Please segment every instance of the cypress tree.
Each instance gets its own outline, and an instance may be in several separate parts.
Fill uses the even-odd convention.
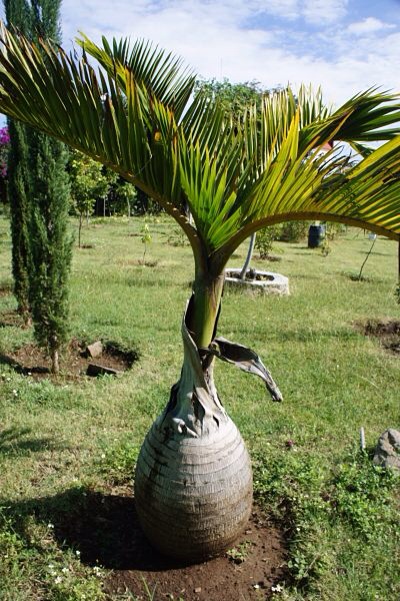
[[[59,373],[59,349],[66,339],[68,319],[68,278],[71,261],[72,239],[68,237],[67,228],[69,197],[69,179],[66,169],[68,154],[65,145],[20,124],[13,123],[16,132],[21,132],[20,137],[14,136],[19,143],[13,176],[16,182],[10,190],[10,204],[12,192],[18,204],[19,212],[15,211],[14,225],[15,237],[24,235],[25,247],[20,242],[16,249],[15,255],[24,257],[24,278],[14,267],[18,260],[13,260],[13,268],[16,285],[20,288],[24,285],[33,319],[35,340],[51,355],[53,373]],[[61,0],[4,0],[8,22],[32,39],[45,38],[57,43],[61,42],[59,19]]]
[[[68,279],[71,261],[72,239],[67,234],[68,206],[70,189],[68,175],[65,169],[67,154],[65,146],[48,137],[36,133],[29,137],[30,149],[34,157],[34,185],[29,224],[30,238],[30,297],[35,337],[38,343],[48,351],[51,357],[53,374],[59,372],[59,361],[58,356],[60,347],[66,340],[68,329]]]
[[[30,130],[28,136],[31,171],[30,176],[30,187],[32,196],[30,205],[29,234],[30,242],[29,297],[31,306],[35,337],[38,343],[48,351],[51,357],[53,374],[59,372],[59,349],[66,340],[68,328],[68,278],[71,264],[72,238],[67,234],[69,200],[70,196],[69,178],[66,170],[68,155],[65,145],[40,133]],[[49,38],[56,43],[60,43],[59,15],[61,0],[31,0],[32,37],[36,38],[40,37]]]
[[[19,313],[23,316],[25,324],[30,323],[29,302],[29,280],[28,275],[29,253],[28,226],[28,203],[29,193],[28,186],[29,168],[29,154],[27,138],[28,128],[20,123],[9,118],[8,127],[10,138],[10,148],[8,160],[8,168],[9,182],[8,189],[10,208],[10,221],[12,245],[12,269],[14,284],[14,293],[17,300]],[[5,13],[8,27],[13,25],[26,35],[30,34],[30,12],[25,0],[4,0]]]

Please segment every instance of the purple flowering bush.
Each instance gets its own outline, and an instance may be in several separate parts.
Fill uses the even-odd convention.
[[[7,126],[3,126],[5,127],[0,128],[0,177],[4,179],[7,177],[7,159],[10,140],[9,132]]]

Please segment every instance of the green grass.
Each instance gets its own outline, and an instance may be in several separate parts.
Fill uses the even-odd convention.
[[[396,480],[372,467],[369,456],[357,452],[359,429],[364,426],[369,452],[382,431],[399,423],[399,358],[386,352],[376,339],[365,338],[353,325],[368,319],[400,319],[395,294],[397,279],[397,244],[380,237],[363,271],[365,282],[351,281],[350,274],[357,274],[371,243],[364,234],[353,229],[331,244],[331,253],[325,258],[319,250],[308,250],[305,244],[276,244],[282,251],[282,262],[269,264],[254,259],[253,265],[289,275],[292,296],[281,298],[225,292],[219,330],[224,337],[254,347],[271,370],[285,397],[282,404],[271,403],[261,382],[219,362],[215,373],[221,398],[243,434],[254,459],[256,498],[286,527],[291,574],[275,597],[290,600],[356,601],[394,600],[400,597],[399,550],[400,537],[396,509]],[[60,543],[48,522],[55,511],[69,512],[70,491],[106,490],[132,482],[133,467],[143,436],[168,399],[169,389],[179,376],[181,361],[180,324],[193,273],[191,250],[174,232],[175,228],[167,218],[149,220],[152,243],[147,247],[146,260],[158,262],[155,267],[139,265],[144,249],[141,239],[142,219],[95,220],[82,232],[82,242],[94,248],[75,250],[71,282],[71,335],[88,341],[113,340],[140,352],[140,360],[121,378],[72,383],[67,380],[34,382],[13,372],[5,363],[0,363],[0,596],[1,600],[97,601],[103,598],[101,583],[108,571],[84,566],[74,549]],[[0,288],[11,284],[8,222],[0,219]],[[6,326],[0,329],[0,355],[32,340],[32,331]],[[0,295],[0,312],[16,308],[11,294]],[[230,263],[239,267],[246,252],[243,246]],[[177,246],[166,244],[172,235]]]

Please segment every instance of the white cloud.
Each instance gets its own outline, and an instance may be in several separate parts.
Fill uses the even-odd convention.
[[[265,2],[263,7],[265,12],[272,15],[290,20],[298,18],[300,15],[301,9],[299,0],[268,0]]]
[[[336,22],[343,18],[347,11],[348,0],[304,0],[302,11],[304,18],[309,22],[315,24],[327,24]]]
[[[140,37],[149,39],[178,54],[203,77],[229,78],[233,82],[257,80],[266,87],[290,83],[296,85],[302,82],[321,85],[326,99],[338,103],[358,92],[374,85],[387,89],[400,89],[400,34],[387,28],[382,28],[379,37],[372,30],[355,39],[354,32],[346,28],[353,5],[346,0],[252,0],[207,0],[114,0],[113,4],[94,0],[66,0],[62,5],[63,41],[67,47],[80,29],[98,42],[104,33],[107,37]],[[382,23],[363,12],[365,19],[360,21],[353,17],[353,27],[357,22]],[[305,21],[313,23],[312,34],[305,25]],[[275,16],[274,21],[266,16],[266,11]],[[382,12],[388,1],[382,0]]]
[[[362,35],[393,28],[395,27],[395,25],[386,23],[374,17],[367,17],[360,21],[352,23],[348,26],[347,31],[353,34],[358,35]]]

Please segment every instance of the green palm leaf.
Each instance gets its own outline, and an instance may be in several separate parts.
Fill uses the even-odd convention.
[[[216,270],[221,269],[231,253],[244,238],[263,225],[287,219],[319,218],[340,220],[368,227],[398,240],[400,234],[399,185],[399,133],[400,107],[398,96],[370,90],[351,99],[333,113],[323,105],[321,92],[302,87],[296,96],[289,88],[264,96],[260,107],[251,106],[239,115],[232,114],[204,94],[190,100],[194,79],[193,73],[181,68],[180,60],[141,40],[130,49],[128,42],[108,44],[104,39],[102,49],[84,36],[80,41],[85,53],[79,61],[43,43],[40,49],[2,27],[3,48],[0,57],[0,109],[7,114],[60,139],[115,170],[157,200],[181,225],[190,239],[195,253],[209,257]],[[316,149],[332,139],[350,143],[365,155],[364,161],[343,173],[345,159],[337,150],[317,159]],[[366,150],[365,142],[389,141],[376,150]],[[96,73],[87,60],[88,53],[99,61],[101,69]],[[195,224],[191,226],[186,216],[186,206],[192,212]]]
[[[106,38],[102,37],[103,49],[98,46],[82,33],[82,38],[77,40],[78,44],[89,54],[94,57],[110,76],[116,80],[124,91],[127,87],[126,77],[132,76],[136,81],[145,84],[147,90],[159,100],[174,111],[175,117],[179,119],[186,105],[193,90],[196,78],[190,69],[182,69],[182,60],[171,53],[167,53],[151,43],[143,40],[136,41],[131,50],[127,40],[118,42],[114,39],[111,47]]]

